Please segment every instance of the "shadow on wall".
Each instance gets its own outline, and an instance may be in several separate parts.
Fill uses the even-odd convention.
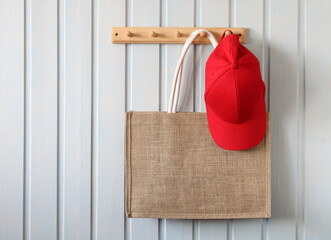
[[[277,228],[286,229],[291,232],[295,233],[296,215],[297,181],[297,83],[297,62],[292,60],[294,54],[284,51],[282,47],[277,48],[275,44],[270,46],[270,81],[266,83],[266,91],[268,91],[268,84],[270,84],[270,94],[271,130],[271,175],[272,217],[269,222],[272,224],[277,224]],[[191,107],[193,95],[194,67],[194,50],[191,46],[184,64],[180,98],[179,97],[178,111],[192,111]],[[247,35],[247,44],[244,45],[256,55],[258,55],[253,46],[249,46],[249,34],[253,33],[248,30]],[[254,46],[262,46],[262,41],[259,43],[254,42]],[[261,77],[265,78],[268,74],[266,73]],[[262,67],[262,59],[259,59]]]
[[[297,177],[297,149],[298,145],[297,140],[298,132],[297,123],[297,60],[292,58],[297,55],[286,51],[281,47],[278,48],[277,45],[270,43],[270,98],[271,126],[271,202],[272,217],[269,222],[270,224],[270,231],[283,231],[287,237],[288,235],[295,234],[296,222]]]

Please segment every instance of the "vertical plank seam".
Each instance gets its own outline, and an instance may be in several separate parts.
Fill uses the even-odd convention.
[[[132,60],[131,62],[132,51],[131,44],[126,44],[125,47],[125,111],[128,111],[132,109]],[[125,0],[125,26],[132,26],[132,16],[129,14],[132,14],[132,0]],[[125,215],[124,220],[125,218],[124,225],[124,239],[126,240],[130,240],[132,239],[132,235],[131,230],[132,230],[131,223],[131,219],[128,219]],[[123,203],[125,207],[125,195],[124,197],[124,201]],[[125,178],[123,179],[124,183],[125,183]]]
[[[97,91],[98,77],[94,75],[99,72],[94,70],[97,65],[97,59],[95,62],[95,52],[94,54],[95,46],[95,37],[99,32],[95,33],[95,21],[94,17],[96,16],[94,12],[95,10],[95,5],[97,0],[91,0],[91,166],[91,170],[90,182],[91,180],[90,190],[91,194],[90,199],[90,239],[98,239],[97,230],[97,220],[98,200],[97,202],[98,196],[98,171],[97,164],[98,166],[97,147],[97,142],[98,138],[93,134],[97,133],[97,123],[98,125],[96,110],[97,112],[97,100],[95,99],[99,95],[94,91]]]
[[[161,229],[162,225],[161,227],[162,222],[160,218],[158,220],[158,234],[157,239],[160,240],[161,240],[161,231],[162,233]]]
[[[234,227],[233,220],[231,219],[229,220],[227,220],[227,240],[234,240]]]
[[[196,46],[194,43],[193,48],[193,55],[192,53],[193,60],[192,58],[193,63],[193,67],[192,71],[193,71],[192,77],[193,75],[192,88],[192,108],[193,112],[196,112],[196,97],[197,79],[195,78],[196,68],[196,63],[195,65],[196,57]],[[196,12],[198,8],[197,0],[194,0],[193,3],[193,26],[195,27],[197,26],[196,22],[197,20],[197,16]],[[192,238],[190,239],[194,240],[195,238],[195,231],[194,233],[195,228],[196,220],[193,219],[191,223],[191,227],[193,228],[191,230]]]
[[[266,105],[268,113],[270,110],[270,0],[263,0],[263,36],[262,61],[263,69],[262,67],[263,74],[263,78],[265,82],[267,87],[266,92],[267,90],[267,97],[266,101],[267,101]],[[265,240],[269,239],[268,233],[269,221],[268,219],[264,219],[262,220],[261,229],[261,240]]]
[[[193,74],[194,78],[193,85],[193,112],[200,111],[201,111],[201,88],[202,80],[200,76],[199,75],[201,67],[201,62],[197,60],[199,59],[200,61],[201,57],[201,45],[192,45],[194,46],[193,61]],[[194,12],[193,10],[194,18],[194,27],[201,27],[201,4],[202,6],[201,0],[194,0]],[[193,220],[192,223],[192,240],[199,240],[200,238],[200,220]],[[198,98],[199,102],[197,100]]]
[[[127,112],[127,103],[128,105],[127,96],[127,86],[128,82],[127,77],[127,59],[128,53],[127,44],[125,44],[125,48],[124,52],[125,56],[125,75],[124,98],[124,112]],[[127,221],[125,212],[123,212],[124,216],[124,223],[123,221],[124,227],[124,234],[123,236],[124,240],[128,239],[127,238],[127,234],[126,233],[127,229],[126,222]],[[125,208],[125,190],[124,193],[123,202],[124,210]],[[124,187],[126,183],[125,180],[125,173],[123,179]],[[125,145],[125,142],[121,143]],[[121,170],[124,171],[124,169]]]
[[[229,27],[235,27],[236,25],[235,18],[236,20],[236,10],[235,12],[236,4],[236,0],[229,0]]]
[[[270,66],[270,0],[263,0],[263,38],[262,59],[262,64],[263,66],[262,71],[263,79],[266,83],[267,87],[266,92],[267,90],[267,111],[270,111],[270,70],[269,72]]]
[[[124,52],[125,56],[124,62],[125,66],[124,74],[125,79],[124,88],[124,112],[127,112],[128,110],[129,101],[128,96],[129,86],[128,88],[129,83],[128,76],[129,68],[128,70],[129,60],[129,55],[130,49],[128,44],[125,44]],[[124,234],[123,239],[126,240],[132,237],[130,232],[131,230],[130,224],[128,227],[127,224],[128,220],[125,213],[126,209],[126,191],[123,191],[124,196],[123,197],[124,213],[123,211],[124,219],[123,223],[124,227]],[[128,15],[129,9],[129,0],[125,0],[124,13],[124,22],[125,26],[128,26],[129,22],[129,13]],[[123,177],[123,181],[125,187],[126,185],[126,181],[125,176],[126,174],[124,172]],[[126,147],[125,145],[126,139],[124,138],[123,140],[124,148]],[[125,171],[126,165],[125,165],[123,170],[121,171]]]
[[[195,78],[194,93],[194,107],[195,105],[194,111],[201,111],[201,91],[202,79],[200,75],[201,71],[201,54],[202,48],[200,44],[195,44],[194,47],[194,74]],[[201,13],[202,15],[201,8],[201,4],[202,6],[201,0],[195,0],[195,8],[194,15],[195,13],[194,20],[195,18],[194,27],[202,27],[201,20]],[[199,227],[200,222],[201,221],[197,220],[197,227]]]
[[[167,44],[161,44],[161,55],[160,60],[161,58],[160,72],[161,70],[160,77],[160,91],[160,97],[161,101],[160,102],[161,110],[167,109],[167,70],[166,72],[167,66]],[[160,24],[161,27],[165,27],[167,19],[165,18],[167,17],[166,12],[166,0],[161,0],[160,3],[160,7],[161,11]],[[161,224],[162,227],[165,224]],[[161,60],[163,59],[164,61]]]
[[[24,18],[23,16],[24,22],[24,71],[24,78],[23,107],[23,119],[24,123],[23,138],[23,182],[23,223],[23,228],[22,230],[23,236],[22,236],[24,240],[26,239],[27,229],[27,213],[26,204],[28,203],[26,198],[27,194],[26,177],[27,179],[27,146],[26,141],[27,133],[26,128],[27,130],[27,123],[26,125],[27,115],[26,103],[27,97],[27,0],[24,0]]]
[[[164,103],[163,106],[166,110],[167,109],[168,101],[168,71],[166,71],[168,63],[168,46],[167,44],[163,46],[164,60],[164,64],[162,64],[160,70],[162,70],[162,66],[163,66],[164,74],[163,83],[164,81],[163,87],[164,87],[163,91],[160,92],[164,93],[160,95],[163,99]],[[168,26],[168,0],[161,0],[160,2],[160,6],[161,12],[160,10],[161,15],[160,22],[161,26]],[[167,238],[166,232],[167,224],[167,219],[162,219],[159,226],[159,240],[166,240]]]
[[[298,30],[297,34],[298,46],[298,53],[297,57],[298,61],[297,68],[297,107],[298,111],[297,120],[297,143],[298,141],[297,150],[297,178],[296,187],[297,191],[296,202],[296,227],[295,231],[296,240],[305,240],[304,221],[304,188],[305,184],[304,173],[304,141],[305,133],[304,135],[305,117],[305,93],[306,89],[305,66],[306,42],[306,0],[298,0]]]
[[[162,110],[161,109],[161,94],[162,90],[161,73],[162,66],[161,68],[161,44],[158,44],[158,61],[159,59],[158,66],[158,104],[158,111]],[[162,17],[162,0],[159,0],[159,11],[158,26],[161,27]],[[158,240],[160,240],[160,235],[161,219],[158,218],[157,221],[157,236]]]
[[[60,190],[59,186],[60,184],[59,180],[60,172],[60,0],[57,0],[57,174],[56,172],[57,178],[57,209],[56,230],[57,228],[56,235],[57,233],[56,238],[58,240],[60,239],[60,206],[59,202],[60,202],[59,194]]]
[[[196,95],[195,93],[197,85],[196,83],[196,79],[194,78],[196,70],[195,62],[196,58],[196,44],[194,44],[192,45],[193,49],[192,48],[193,52],[192,57],[193,64],[192,68],[193,74],[192,73],[193,78],[192,85],[192,109],[194,113],[196,110],[196,105],[195,103],[196,99]],[[193,26],[196,27],[196,19],[197,1],[195,0],[193,2]],[[192,220],[192,228],[194,228],[194,226],[195,220]]]
[[[162,75],[162,58],[161,45],[163,44],[158,44],[159,48],[159,95],[159,111],[161,111],[162,105],[161,107],[162,101],[162,79],[161,81]],[[162,25],[162,0],[159,0],[159,27],[163,26]],[[160,225],[160,220],[159,218],[158,223]],[[160,233],[160,227],[159,228],[159,235]],[[159,238],[160,240],[160,237]]]
[[[159,76],[158,82],[159,80],[158,93],[158,110],[161,111],[162,97],[162,79],[161,81],[162,75],[162,59],[161,44],[158,44],[159,58],[159,73],[158,78]],[[163,26],[162,25],[162,6],[163,8],[162,0],[159,0],[159,27]],[[162,220],[160,219],[158,219],[158,240],[161,240],[161,224]]]
[[[165,96],[164,95],[165,104],[164,106],[166,111],[167,108],[169,103],[168,102],[168,94],[169,96],[168,89],[168,71],[164,71],[165,73],[164,79],[165,81],[165,90],[164,88]],[[164,13],[163,14],[163,23],[161,23],[165,26],[168,26],[168,21],[169,23],[168,16],[168,0],[163,0]],[[167,69],[168,67],[168,44],[165,44],[164,50],[165,58],[164,69]],[[166,226],[166,221],[164,224],[164,231]],[[164,232],[165,234],[165,231]]]
[[[24,70],[25,74],[24,87],[24,197],[24,234],[23,239],[30,239],[31,233],[31,83],[32,79],[31,74],[32,74],[31,63],[31,40],[32,36],[31,31],[31,1],[25,0],[25,4],[24,33],[25,37],[24,58],[25,63]]]
[[[167,79],[166,62],[166,44],[160,44],[160,80],[159,84],[160,88],[159,97],[160,100],[159,105],[160,110],[166,109],[167,101]],[[166,23],[166,15],[165,11],[166,7],[165,0],[160,0],[160,27],[164,27]],[[163,57],[165,61],[162,61]],[[163,224],[160,225],[163,226]]]
[[[127,69],[128,63],[127,58],[128,60],[128,47],[126,43],[125,46],[125,84],[124,91],[125,98],[124,96],[125,101],[124,106],[124,111],[127,112],[128,110],[128,101],[127,96],[128,86],[127,88],[128,82]],[[123,212],[124,216],[124,240],[126,240],[128,236],[127,231],[128,230],[129,230],[128,226],[126,224],[128,219],[126,218],[126,214],[124,213]],[[125,192],[124,190],[124,195],[123,200],[124,210],[126,205],[125,200]],[[124,185],[126,184],[125,175],[124,173],[124,177],[123,179]],[[125,145],[125,142],[122,143]],[[121,170],[124,171],[124,170],[125,169]]]
[[[65,169],[65,161],[64,157],[65,147],[65,103],[65,83],[64,79],[65,65],[65,27],[65,5],[62,0],[58,0],[58,64],[58,86],[59,84],[58,93],[58,170],[59,168],[58,175],[58,240],[64,239],[65,231],[64,227],[65,221],[65,210],[64,201],[65,197],[64,193],[65,179],[64,175]]]
[[[128,82],[127,75],[127,44],[125,44],[124,51],[124,56],[125,54],[124,61],[124,85],[124,112],[128,111],[127,110],[127,86]],[[126,234],[127,228],[126,223],[125,204],[125,191],[123,191],[123,202],[122,202],[124,210],[123,215],[124,215],[123,228],[123,240],[126,240],[127,236],[127,232]],[[127,10],[128,0],[125,0],[124,7],[124,25],[127,26]],[[125,174],[123,174],[123,176],[122,180],[125,187],[126,182],[125,181]],[[122,144],[124,145],[124,150],[125,148],[125,139],[124,137]],[[122,168],[122,171],[125,171],[125,165],[123,170]]]

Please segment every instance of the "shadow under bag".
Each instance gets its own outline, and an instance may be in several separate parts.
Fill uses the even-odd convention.
[[[126,113],[125,172],[125,193],[126,215],[131,218],[162,218],[185,219],[223,219],[246,218],[271,218],[270,197],[270,114],[267,115],[266,137],[255,147],[240,151],[233,151],[222,149],[214,142],[209,130],[206,113],[184,112],[176,112],[180,89],[180,83],[184,58],[188,49],[197,35],[202,31],[206,32],[214,47],[218,46],[217,41],[211,33],[205,30],[197,30],[186,40],[176,71],[168,112],[141,112],[131,111]]]

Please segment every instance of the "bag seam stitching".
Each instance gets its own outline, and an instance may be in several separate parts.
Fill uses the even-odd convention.
[[[131,116],[132,112],[128,112],[127,115],[127,133],[126,135],[127,139],[126,138],[127,146],[127,152],[126,150],[127,157],[126,155],[127,165],[126,169],[127,173],[127,184],[126,182],[127,189],[126,194],[127,194],[126,198],[127,202],[126,207],[127,205],[127,215],[128,217],[131,216],[131,186],[132,188],[131,179],[132,179],[131,174]]]
[[[253,214],[249,213],[231,214],[171,214],[153,213],[148,213],[140,212],[134,213],[131,215],[136,216],[143,215],[144,217],[149,216],[153,216],[158,215],[156,216],[175,217],[187,217],[192,216],[207,217],[209,216],[218,217],[216,216],[223,217],[221,216],[226,217],[226,216],[233,217],[246,216],[246,215],[255,217],[262,216],[270,216],[270,214],[269,213],[264,211],[264,212],[257,213]]]
[[[126,138],[127,146],[126,157],[128,166],[127,171],[128,183],[126,184],[127,188],[127,217],[137,216],[144,215],[143,217],[152,216],[156,215],[163,218],[172,217],[198,217],[202,218],[209,217],[229,217],[234,218],[242,216],[243,217],[247,216],[254,217],[259,217],[266,216],[267,218],[271,217],[270,206],[270,200],[271,202],[270,193],[270,186],[269,188],[270,182],[270,128],[271,114],[267,112],[268,119],[268,123],[267,121],[269,132],[267,137],[266,135],[266,148],[268,149],[266,152],[266,158],[267,162],[266,166],[267,170],[266,187],[267,191],[266,192],[266,199],[267,199],[264,212],[252,214],[251,213],[229,214],[166,214],[150,213],[152,212],[146,213],[140,212],[132,214],[131,209],[131,198],[132,178],[131,173],[132,175],[131,166],[131,146],[132,142],[131,129],[131,116],[133,112],[127,112],[127,131]]]

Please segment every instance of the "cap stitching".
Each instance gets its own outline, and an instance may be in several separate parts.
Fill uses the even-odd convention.
[[[259,72],[255,72],[248,67],[243,64],[240,66],[242,67],[249,71],[251,75],[252,75],[257,78],[261,78],[261,79],[263,82],[261,74]]]
[[[239,122],[239,113],[240,109],[239,100],[238,87],[237,80],[234,68],[233,71],[233,75],[235,87],[236,99],[236,105],[237,109],[236,114],[237,118],[237,122]],[[234,58],[234,50],[233,52],[234,46],[234,38],[232,38],[232,45],[231,50],[232,54],[231,55],[233,58],[233,63],[237,60],[235,59]]]
[[[233,55],[234,50],[233,52],[234,44],[234,37],[232,37],[232,41],[231,54],[231,59],[232,57],[231,61],[232,59],[232,64],[233,64],[235,59],[234,58],[234,53]]]
[[[239,113],[240,109],[239,98],[238,87],[236,75],[234,68],[233,71],[233,75],[235,87],[236,99],[237,113],[236,111],[237,119],[237,123],[239,123]]]
[[[255,60],[259,61],[257,59],[252,56],[245,56],[243,57],[242,57],[238,59],[237,58],[237,63],[243,64],[244,63],[249,62],[249,60]]]
[[[220,77],[224,74],[231,69],[231,66],[228,67],[216,77],[215,78],[214,80],[208,89],[206,90],[204,98],[206,102],[206,100],[207,96],[210,90]]]

